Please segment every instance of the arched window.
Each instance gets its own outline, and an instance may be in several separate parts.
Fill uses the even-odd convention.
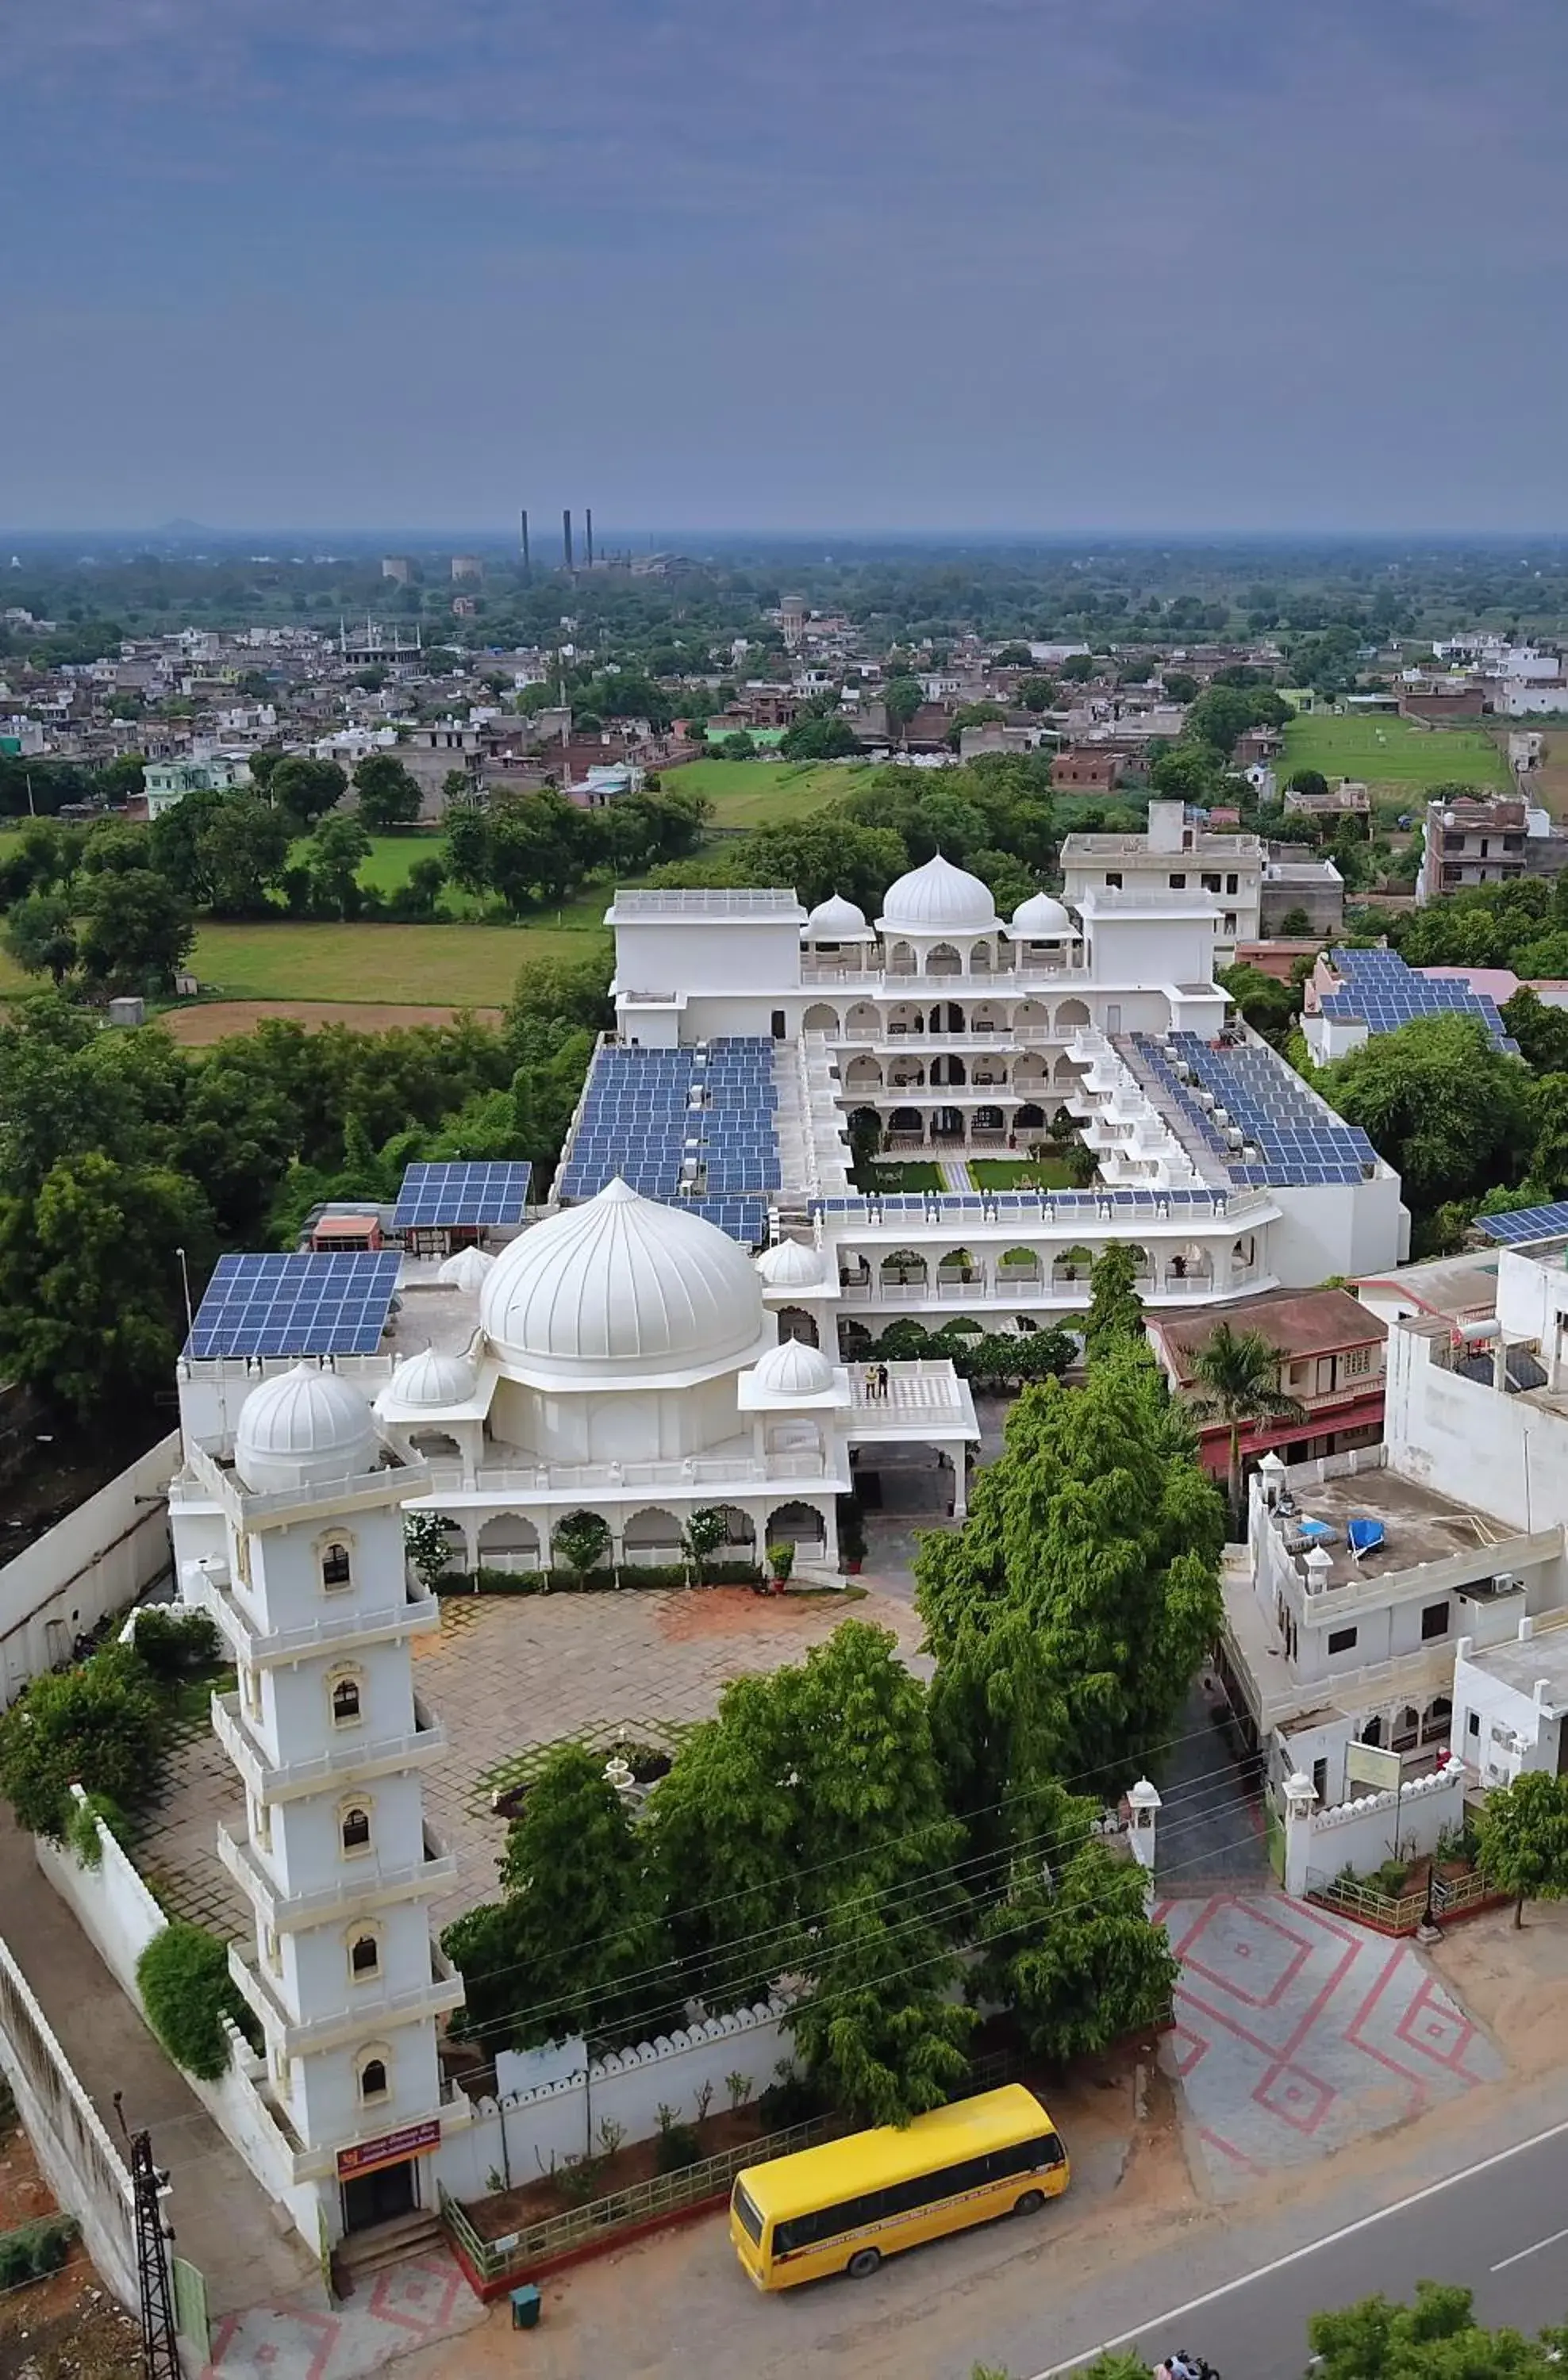
[[[346,1855],[367,1852],[371,1845],[371,1821],[369,1810],[361,1804],[349,1805],[343,1813],[340,1825],[342,1849]]]
[[[322,1587],[328,1591],[347,1587],[352,1583],[349,1546],[339,1540],[332,1540],[322,1549],[321,1568]]]
[[[370,2104],[384,2099],[388,2095],[389,2087],[387,2064],[384,2056],[378,2054],[364,2058],[359,2068],[359,2096],[362,2103]]]
[[[374,1935],[366,1933],[354,1937],[349,1951],[349,1964],[351,1975],[356,1981],[376,1975],[380,1970],[380,1945]]]
[[[355,1676],[337,1678],[332,1686],[331,1704],[334,1726],[340,1727],[358,1722],[361,1716],[360,1683]]]

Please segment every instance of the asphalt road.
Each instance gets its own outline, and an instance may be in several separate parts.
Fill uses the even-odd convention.
[[[1152,2258],[1124,2268],[1114,2297],[1124,2302],[1129,2287],[1144,2304],[1119,2327],[1106,2326],[1108,2292],[1102,2281],[1093,2293],[1099,2309],[1058,2303],[1051,2338],[1039,2333],[1048,2359],[1015,2360],[1007,2369],[1044,2380],[1108,2346],[1132,2348],[1152,2362],[1172,2348],[1185,2347],[1214,2363],[1225,2380],[1300,2380],[1307,2354],[1307,2325],[1311,2313],[1378,2292],[1407,2298],[1422,2277],[1461,2282],[1474,2289],[1478,2320],[1532,2330],[1568,2319],[1568,2119],[1559,2089],[1535,2100],[1536,2131],[1498,2147],[1479,2140],[1459,2168],[1402,2189],[1388,2204],[1330,2224],[1320,2236],[1278,2246],[1252,2263],[1246,2252],[1268,2244],[1266,2227],[1229,2231],[1219,2256],[1223,2277],[1208,2277],[1216,2259],[1205,2250],[1184,2259]],[[1162,2300],[1155,2293],[1171,2281],[1178,2285]]]

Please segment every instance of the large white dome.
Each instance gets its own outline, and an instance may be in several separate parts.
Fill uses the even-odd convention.
[[[428,1347],[395,1366],[389,1386],[392,1399],[404,1406],[441,1410],[465,1403],[474,1395],[477,1377],[473,1366],[462,1354]]]
[[[783,1341],[764,1356],[755,1368],[754,1384],[772,1395],[783,1397],[815,1397],[833,1388],[835,1369],[825,1353],[805,1342],[792,1338]]]
[[[367,1472],[376,1464],[378,1445],[371,1405],[349,1380],[304,1360],[287,1371],[264,1381],[245,1399],[236,1435],[235,1465],[243,1485],[258,1492],[315,1484]]]
[[[816,1249],[800,1241],[785,1238],[765,1249],[756,1260],[756,1271],[768,1286],[774,1289],[820,1287],[823,1281],[821,1260]]]
[[[896,880],[886,894],[879,925],[883,931],[901,930],[928,934],[943,932],[981,933],[1000,929],[991,890],[977,877],[951,864],[940,852],[924,865]]]
[[[1048,940],[1070,937],[1075,930],[1069,914],[1061,902],[1043,892],[1038,892],[1020,905],[1013,913],[1010,928],[1012,937],[1031,940]]]
[[[480,1293],[480,1324],[505,1369],[530,1381],[614,1379],[663,1372],[716,1371],[749,1354],[765,1330],[761,1288],[744,1248],[700,1217],[641,1197],[617,1178],[581,1207],[563,1210],[525,1232],[501,1254]]]
[[[834,892],[809,912],[802,934],[802,940],[837,941],[867,938],[870,931],[864,914],[857,905]]]

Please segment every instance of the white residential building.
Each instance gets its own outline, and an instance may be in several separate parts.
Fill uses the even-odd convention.
[[[1257,835],[1211,832],[1189,820],[1181,801],[1150,801],[1147,833],[1072,833],[1064,840],[1061,856],[1066,904],[1076,907],[1084,894],[1098,889],[1149,895],[1193,892],[1207,896],[1216,910],[1214,946],[1222,964],[1228,964],[1237,944],[1260,939],[1260,904],[1266,860],[1265,845]]]
[[[240,756],[217,756],[147,763],[143,771],[144,789],[149,820],[155,820],[176,806],[193,791],[231,791],[249,785],[251,781],[249,761]]]

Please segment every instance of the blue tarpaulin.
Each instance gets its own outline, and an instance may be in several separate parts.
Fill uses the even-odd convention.
[[[1347,1542],[1353,1557],[1358,1560],[1364,1555],[1381,1547],[1385,1538],[1385,1525],[1380,1521],[1368,1518],[1352,1518],[1347,1524]]]

